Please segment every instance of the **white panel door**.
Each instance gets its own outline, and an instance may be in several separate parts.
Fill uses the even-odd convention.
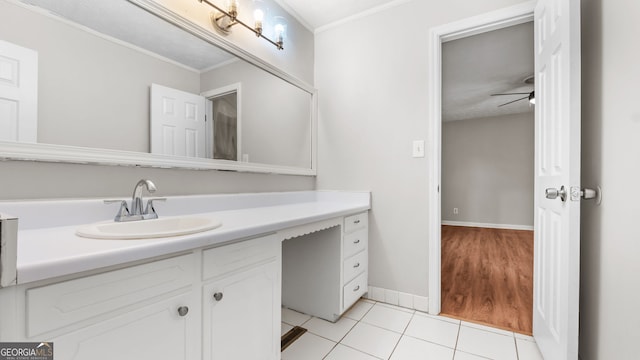
[[[192,157],[206,157],[205,97],[160,85],[151,84],[151,153]]]
[[[8,42],[0,40],[0,141],[37,142],[37,96],[38,74],[38,55],[36,51],[18,46]]]
[[[580,0],[539,0],[534,12],[535,30],[535,68],[536,72],[535,91],[536,104],[535,121],[536,152],[535,163],[534,308],[533,333],[545,360],[578,359],[579,270],[580,242],[580,200],[571,198],[570,188],[580,186]],[[566,193],[565,201],[560,195],[553,199],[553,194],[546,195],[547,188],[561,190],[563,186]]]

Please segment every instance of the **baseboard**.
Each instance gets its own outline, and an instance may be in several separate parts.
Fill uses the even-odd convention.
[[[456,221],[452,221],[442,220],[440,224],[445,225],[454,226],[473,227],[492,228],[499,229],[522,230],[526,230],[533,231],[535,227],[528,225],[524,225],[502,224],[480,223],[470,222]]]
[[[372,300],[419,311],[428,312],[429,303],[428,302],[428,297],[411,294],[377,287],[369,286],[366,298]]]

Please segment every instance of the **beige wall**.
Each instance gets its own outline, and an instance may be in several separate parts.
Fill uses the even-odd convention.
[[[96,198],[119,197],[126,199],[130,198],[134,186],[138,180],[144,178],[151,179],[158,188],[157,196],[227,193],[264,192],[308,190],[314,189],[315,178],[306,176],[289,176],[269,174],[259,174],[217,171],[204,171],[173,169],[164,169],[49,163],[37,163],[21,161],[1,161],[0,166],[0,201],[5,200],[62,198]],[[0,213],[2,208],[0,203]]]
[[[441,186],[442,220],[503,225],[533,226],[534,158],[534,112],[520,114],[467,120],[444,122],[442,129],[442,179]],[[459,214],[452,213],[454,207],[459,209]]]
[[[640,33],[640,2],[624,0],[582,0],[582,185],[586,187],[602,186],[603,192],[602,204],[596,207],[591,200],[582,203],[581,232],[580,356],[584,360],[607,359],[638,359],[638,341],[640,337],[640,316],[638,310],[640,302],[640,259],[640,226],[640,201],[636,190],[640,182],[640,110],[638,106],[638,85],[640,81],[640,48],[636,35]]]
[[[319,93],[319,135],[318,188],[323,189],[372,190],[372,209],[370,219],[370,285],[424,296],[428,295],[428,194],[427,190],[429,165],[426,158],[411,158],[412,140],[428,139],[428,89],[430,80],[427,73],[429,54],[427,33],[429,28],[519,3],[519,0],[499,0],[481,1],[455,0],[437,3],[416,0],[407,2],[398,2],[396,6],[317,33],[315,53],[316,83]]]

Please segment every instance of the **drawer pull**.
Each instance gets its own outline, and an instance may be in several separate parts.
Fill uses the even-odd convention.
[[[355,224],[359,224],[360,222],[359,218],[357,221],[356,219],[353,223]]]
[[[186,306],[180,306],[177,310],[179,315],[182,317],[186,316],[189,311],[189,308]]]
[[[217,292],[213,294],[213,298],[217,301],[218,301],[222,300],[223,296],[223,293],[219,292]]]
[[[357,244],[360,243],[360,239],[357,239],[353,241],[353,244]]]
[[[352,267],[354,268],[358,268],[360,265],[359,261],[358,263],[357,263]]]
[[[354,292],[358,291],[360,288],[359,284],[357,287],[353,289]]]

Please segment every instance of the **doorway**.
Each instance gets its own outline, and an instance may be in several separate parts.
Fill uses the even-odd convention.
[[[568,0],[539,0],[520,4],[434,28],[430,32],[430,56],[429,69],[430,81],[429,194],[429,314],[440,314],[441,276],[440,198],[441,170],[441,46],[443,42],[461,38],[534,20],[535,42],[536,111],[535,116],[535,163],[534,222],[535,234],[533,332],[535,340],[545,358],[577,359],[578,325],[580,199],[584,194],[580,185],[580,8],[579,3]]]
[[[242,154],[241,111],[241,83],[236,83],[224,87],[210,90],[202,93],[201,95],[206,98],[206,109],[207,127],[206,131],[207,137],[206,145],[207,157],[213,159],[240,161],[248,162],[248,156]]]
[[[527,22],[442,43],[442,151],[441,198],[442,230],[441,234],[442,278],[441,310],[443,315],[532,335],[533,296],[534,123],[533,84],[534,59],[533,48],[534,42],[533,23]]]
[[[533,21],[534,3],[525,3],[442,26],[431,30],[430,36],[431,59],[429,73],[430,81],[430,137],[428,142],[430,147],[428,154],[431,166],[429,170],[430,198],[435,200],[429,201],[429,285],[429,313],[436,315],[441,313],[441,185],[441,156],[442,112],[442,44],[451,41]]]

